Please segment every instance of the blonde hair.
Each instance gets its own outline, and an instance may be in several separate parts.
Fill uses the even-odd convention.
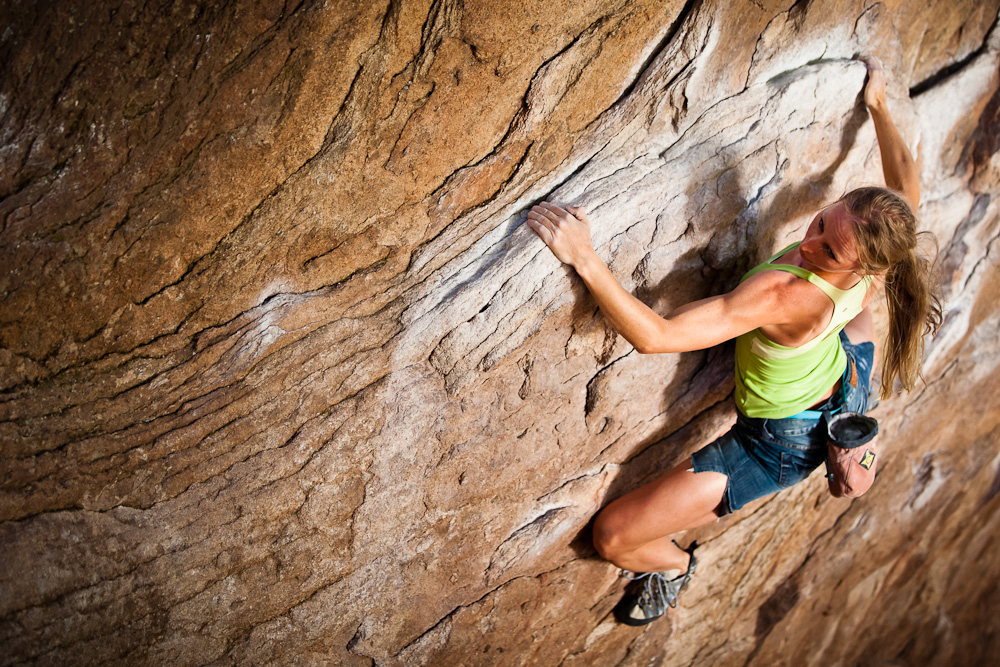
[[[899,193],[881,187],[862,187],[847,193],[842,199],[851,215],[859,220],[855,228],[855,241],[862,273],[883,275],[889,316],[889,330],[883,350],[881,398],[889,397],[897,379],[904,390],[911,390],[919,376],[923,355],[925,334],[936,332],[941,323],[942,312],[937,282],[934,273],[934,260],[930,260],[918,253],[918,242],[927,239],[932,242],[936,255],[936,241],[930,232],[917,232],[917,220],[911,207]]]

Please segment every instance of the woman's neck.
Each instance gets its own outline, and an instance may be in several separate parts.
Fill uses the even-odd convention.
[[[802,257],[797,246],[778,259],[779,263],[796,265],[809,271],[835,287],[845,290],[849,289],[855,286],[862,280],[863,277],[852,271],[835,271],[825,270],[812,264]]]

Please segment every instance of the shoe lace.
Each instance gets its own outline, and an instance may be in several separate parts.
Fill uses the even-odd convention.
[[[668,579],[665,572],[652,572],[638,573],[627,570],[622,570],[622,576],[632,581],[642,581],[642,591],[636,601],[639,607],[648,618],[664,614],[666,606],[676,608],[680,592],[690,580],[696,569],[697,561],[694,556],[694,550],[698,547],[696,542],[687,550],[690,555],[689,563],[685,572],[673,578]]]
[[[690,578],[690,573],[686,572],[672,579],[668,579],[663,572],[636,573],[624,569],[621,575],[632,581],[643,581],[642,590],[637,599],[637,604],[648,617],[662,614],[667,606],[676,608],[680,591]]]

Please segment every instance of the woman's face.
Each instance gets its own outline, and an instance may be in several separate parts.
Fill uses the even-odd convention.
[[[800,255],[804,261],[822,271],[834,273],[856,272],[860,267],[856,252],[854,228],[857,223],[848,211],[845,204],[841,201],[823,209],[813,218],[799,247]]]

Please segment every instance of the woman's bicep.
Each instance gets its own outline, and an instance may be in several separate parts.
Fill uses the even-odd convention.
[[[663,318],[662,333],[659,342],[663,349],[649,350],[659,352],[679,352],[703,349],[719,344],[762,326],[780,321],[780,310],[776,292],[759,281],[747,281],[731,292],[693,302],[672,311]]]

